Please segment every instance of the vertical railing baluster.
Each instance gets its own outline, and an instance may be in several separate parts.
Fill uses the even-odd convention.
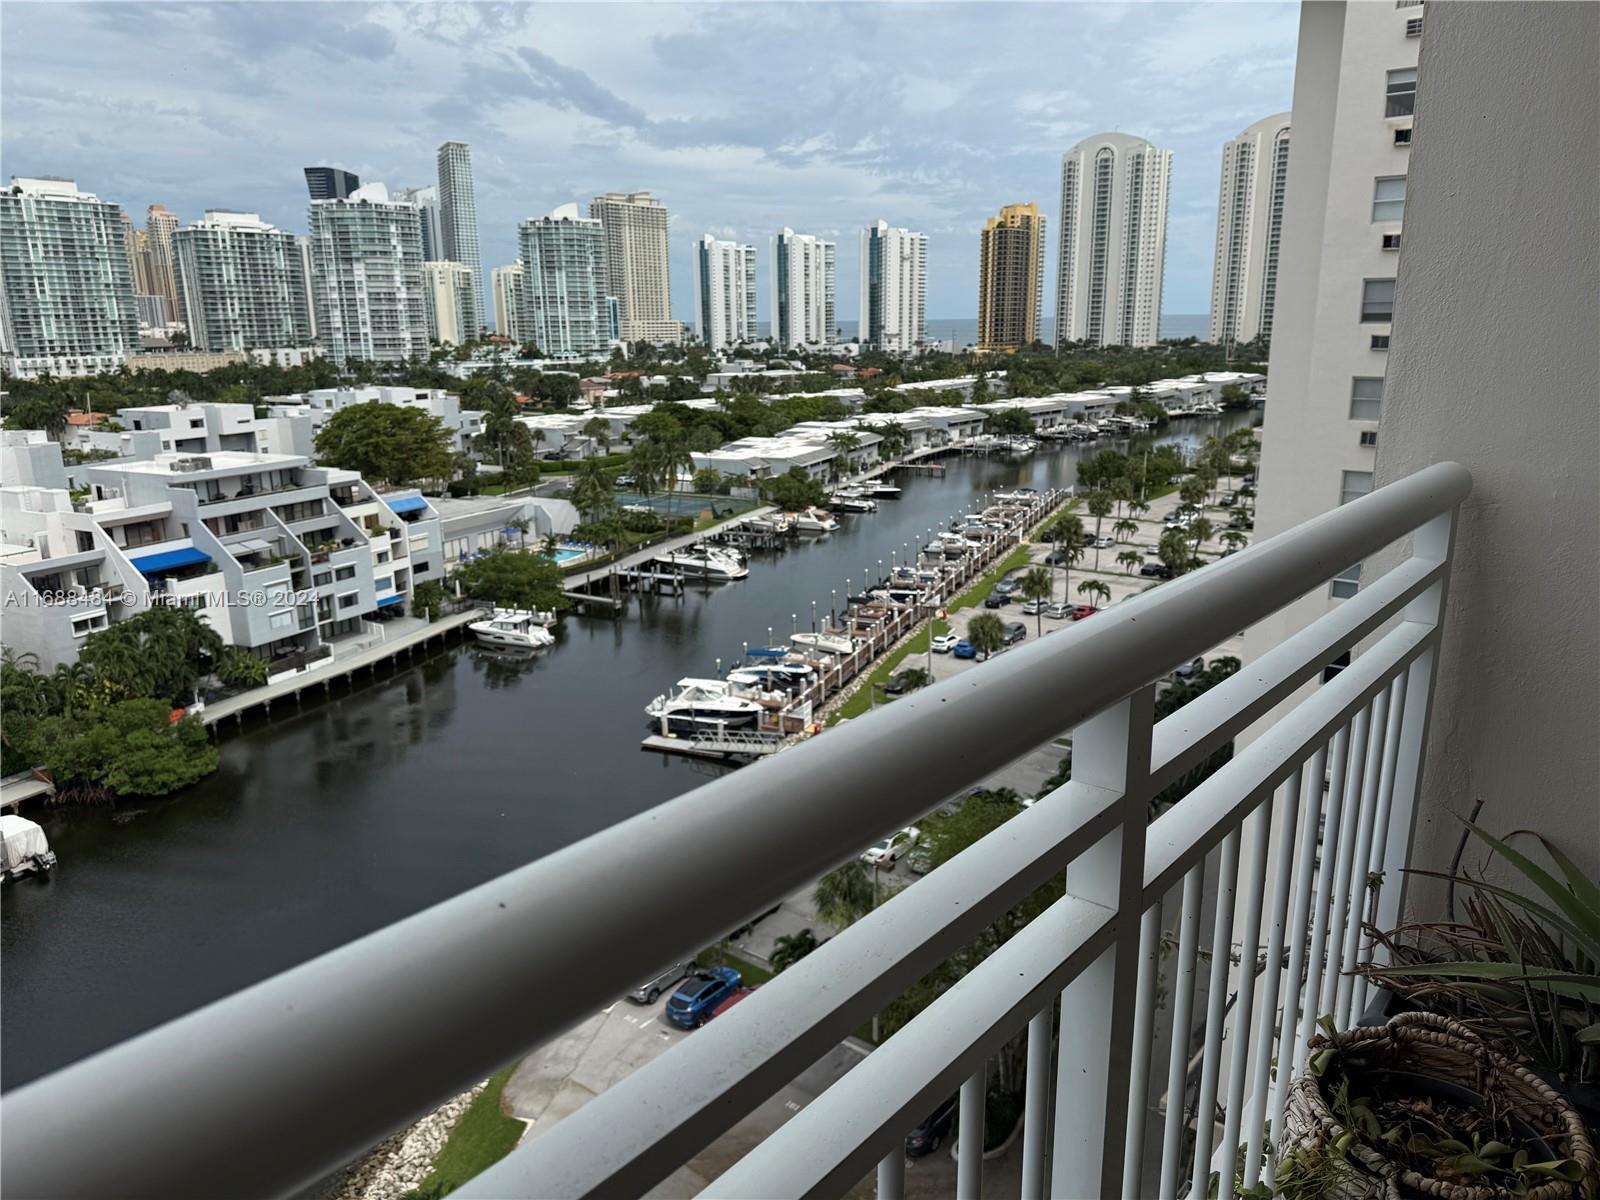
[[[1343,798],[1344,808],[1335,859],[1336,867],[1327,922],[1325,967],[1320,994],[1319,1014],[1336,1015],[1336,1000],[1340,978],[1345,918],[1350,906],[1350,887],[1354,864],[1354,845],[1361,801],[1365,788],[1365,768],[1371,722],[1371,708],[1369,704],[1356,714],[1349,745],[1349,761]]]
[[[1258,1020],[1245,1127],[1246,1153],[1240,1191],[1250,1191],[1258,1180],[1262,1155],[1275,1036],[1279,1027],[1277,1009],[1284,972],[1283,957],[1291,890],[1294,884],[1297,861],[1297,837],[1303,834],[1301,811],[1303,803],[1303,767],[1286,780],[1286,790],[1280,809],[1282,816],[1276,844],[1276,870],[1269,914],[1270,926],[1262,984],[1261,1012]],[[1304,880],[1306,896],[1310,896],[1310,879]]]
[[[1272,821],[1277,800],[1275,794],[1246,819],[1248,834],[1244,863],[1245,913],[1239,940],[1239,961],[1229,1053],[1229,1069],[1223,1140],[1225,1157],[1219,1165],[1218,1200],[1231,1200],[1234,1194],[1237,1148],[1241,1143],[1240,1131],[1245,1101],[1245,1086],[1253,1025],[1257,959],[1259,954],[1267,858]]]
[[[903,1146],[898,1145],[878,1163],[876,1182],[876,1200],[903,1200],[905,1177],[905,1155]]]
[[[1341,1028],[1349,1027],[1356,980],[1354,973],[1368,888],[1373,832],[1380,792],[1381,765],[1386,755],[1385,737],[1388,731],[1389,690],[1378,693],[1373,703],[1358,824],[1354,840],[1347,914],[1340,957],[1341,966],[1335,999],[1335,1022]]]
[[[1147,1113],[1162,914],[1162,906],[1159,901],[1145,912],[1141,928],[1134,1036],[1130,1065],[1130,1086],[1123,1170],[1123,1195],[1129,1200],[1136,1200],[1144,1194],[1141,1189],[1144,1136]]]
[[[1390,823],[1407,692],[1407,673],[1403,672],[1395,678],[1392,685],[1374,828],[1367,865],[1368,874],[1373,880],[1370,906],[1371,920],[1376,924],[1381,907],[1383,889],[1386,882],[1383,861]],[[1353,1007],[1357,1013],[1365,1012],[1371,992],[1371,982],[1363,975],[1358,981]],[[1363,961],[1372,961],[1374,940],[1369,936],[1366,940],[1364,952],[1360,956]]]
[[[1028,1028],[1026,1095],[1024,1117],[1022,1180],[1020,1192],[1021,1200],[1044,1200],[1047,1175],[1046,1153],[1050,1118],[1050,1073],[1053,1031],[1053,1002],[1030,1019]]]
[[[1307,956],[1299,1028],[1287,1074],[1291,1078],[1303,1067],[1307,1052],[1306,1045],[1315,1029],[1320,1010],[1321,985],[1326,961],[1328,913],[1336,870],[1335,858],[1340,832],[1351,726],[1340,727],[1334,736],[1330,767],[1326,779],[1328,794],[1325,810],[1326,817],[1320,832],[1316,892],[1310,917],[1310,942]],[[1320,777],[1308,781],[1308,785],[1321,791],[1325,781]],[[1280,1079],[1284,1076],[1284,1064],[1280,1057]]]
[[[986,1101],[986,1063],[976,1073],[962,1084],[959,1096],[958,1141],[958,1169],[956,1200],[981,1200],[982,1166],[985,1135]]]
[[[1209,1164],[1215,1136],[1215,1111],[1219,1080],[1228,980],[1230,972],[1233,922],[1240,853],[1240,828],[1235,826],[1224,838],[1219,862],[1207,1000],[1207,1009],[1200,1089],[1195,1111],[1195,1145],[1191,1173],[1191,1195],[1205,1195],[1208,1191]]]
[[[1120,1195],[1130,1085],[1127,1066],[1132,1051],[1141,920],[1144,909],[1144,857],[1150,783],[1149,775],[1154,686],[1148,685],[1073,730],[1073,782],[1099,787],[1119,795],[1117,825],[1068,867],[1067,892],[1112,909],[1113,942],[1062,992],[1061,1027],[1072,1032],[1059,1047],[1051,1174],[1054,1179],[1069,1181],[1076,1194],[1114,1200]]]
[[[1176,1200],[1181,1177],[1183,1134],[1185,1126],[1185,1104],[1199,928],[1203,895],[1205,864],[1203,860],[1189,870],[1184,877],[1179,934],[1179,945],[1172,990],[1173,1007],[1161,1172],[1158,1193],[1161,1200]]]

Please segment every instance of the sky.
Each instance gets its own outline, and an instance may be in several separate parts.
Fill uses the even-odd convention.
[[[1053,309],[1061,153],[1083,137],[1115,128],[1174,151],[1163,312],[1200,313],[1208,309],[1221,145],[1252,122],[1290,107],[1298,17],[1296,5],[1255,3],[846,3],[630,4],[6,3],[0,54],[0,157],[5,175],[61,175],[121,206],[140,222],[149,203],[162,203],[186,222],[211,207],[252,211],[297,234],[307,229],[304,165],[335,164],[395,188],[433,183],[437,144],[454,139],[471,144],[484,270],[515,260],[516,222],[607,191],[651,190],[670,207],[673,315],[693,319],[691,244],[705,232],[757,245],[761,320],[768,318],[769,237],[783,225],[838,241],[838,317],[856,318],[859,229],[880,219],[929,235],[928,317],[975,318],[979,229],[1003,203],[1038,202],[1048,219],[1045,315]]]

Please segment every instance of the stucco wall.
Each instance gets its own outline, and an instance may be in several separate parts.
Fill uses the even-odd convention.
[[[1473,471],[1475,487],[1461,521],[1413,861],[1424,868],[1447,865],[1463,829],[1451,815],[1483,801],[1481,821],[1493,830],[1536,829],[1557,842],[1594,876],[1600,878],[1600,651],[1600,290],[1600,5],[1528,2],[1479,4],[1447,0],[1428,3],[1393,341],[1379,438],[1377,482],[1381,485],[1439,460],[1459,460]]]

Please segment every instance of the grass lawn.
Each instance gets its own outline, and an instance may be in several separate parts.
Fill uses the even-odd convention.
[[[513,1063],[493,1075],[456,1124],[436,1159],[430,1172],[415,1192],[427,1196],[441,1196],[459,1187],[501,1159],[515,1147],[525,1128],[521,1121],[505,1115],[501,1108],[502,1092],[517,1064]]]
[[[697,956],[695,961],[703,966],[718,965],[732,967],[741,974],[744,986],[755,987],[767,982],[773,977],[773,973],[740,957],[719,944],[705,950]]]
[[[979,604],[982,600],[1008,572],[1025,565],[1030,561],[1030,544],[1024,543],[1014,549],[994,567],[946,607],[951,612]]]
[[[924,657],[928,654],[929,628],[925,627],[912,635],[907,643],[887,656],[868,676],[867,682],[829,716],[827,724],[832,725],[842,719],[858,717],[871,709],[874,686],[887,682],[904,661],[913,654]],[[948,632],[950,628],[948,622],[936,619],[932,623],[932,635]]]

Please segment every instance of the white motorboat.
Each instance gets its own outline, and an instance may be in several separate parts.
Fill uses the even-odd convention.
[[[667,565],[685,574],[717,581],[732,581],[746,578],[750,571],[736,557],[723,551],[697,545],[665,555],[661,561]]]
[[[747,729],[756,725],[764,710],[761,704],[736,683],[719,679],[685,678],[679,680],[673,690],[652,700],[645,711],[657,727],[664,725],[669,732],[711,732],[734,729]]]
[[[898,499],[902,493],[902,488],[879,480],[871,480],[862,485],[863,492],[869,496],[886,499]]]
[[[856,648],[852,639],[846,636],[835,634],[806,632],[793,634],[790,640],[792,644],[807,649],[820,651],[835,655],[844,655],[852,653]]]
[[[828,511],[811,506],[792,514],[794,525],[800,532],[833,532],[839,528],[839,523]]]
[[[0,872],[7,881],[32,873],[47,874],[57,863],[56,855],[49,847],[45,833],[37,823],[15,814],[0,815]]]
[[[876,500],[854,491],[841,491],[833,493],[829,501],[832,507],[845,512],[866,513],[874,512],[878,509]]]
[[[487,644],[520,648],[539,648],[553,645],[556,639],[547,627],[554,621],[554,614],[525,610],[496,609],[491,617],[468,624],[468,629],[481,641]]]
[[[1003,503],[1029,503],[1037,499],[1038,493],[1036,489],[1025,487],[1021,487],[1010,491],[995,492],[994,497],[995,501]]]
[[[980,548],[980,544],[954,533],[946,533],[939,536],[943,553],[947,556],[954,556],[967,553]]]
[[[782,661],[756,663],[730,671],[727,677],[729,682],[740,686],[759,689],[782,688],[790,690],[797,690],[809,684],[815,676],[814,670],[805,663]]]

